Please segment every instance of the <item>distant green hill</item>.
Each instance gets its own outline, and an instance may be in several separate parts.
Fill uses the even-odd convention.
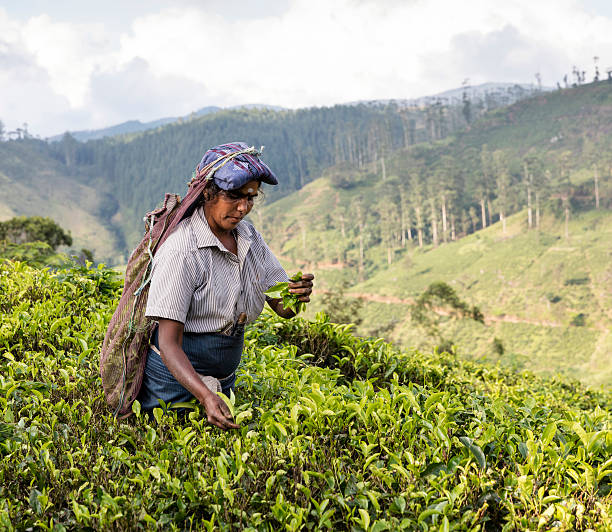
[[[384,169],[380,161],[360,169],[344,163],[327,169],[321,178],[289,196],[266,206],[252,216],[289,268],[316,270],[320,290],[336,290],[342,281],[349,281],[348,292],[366,299],[360,333],[384,335],[406,346],[423,345],[424,332],[410,323],[407,305],[432,282],[440,280],[451,283],[461,295],[481,306],[487,318],[486,327],[473,322],[450,322],[443,327],[465,354],[537,371],[561,371],[573,374],[592,384],[612,384],[612,339],[610,335],[612,300],[609,295],[612,246],[612,137],[612,84],[600,83],[541,95],[484,116],[467,130],[439,142],[402,149],[386,157]],[[505,352],[499,357],[494,348],[493,339],[498,338]]]
[[[602,82],[542,94],[466,119],[465,109],[436,102],[422,108],[387,105],[362,105],[274,112],[259,109],[224,111],[134,135],[81,143],[68,136],[54,145],[30,139],[0,143],[0,177],[2,184],[0,215],[33,214],[51,216],[100,258],[119,265],[142,232],[141,218],[167,191],[182,192],[199,155],[211,144],[237,138],[268,146],[265,159],[278,173],[283,186],[266,188],[266,205],[256,207],[252,219],[289,267],[314,269],[320,289],[333,290],[347,280],[350,291],[367,297],[360,333],[384,335],[408,345],[422,344],[424,335],[408,322],[406,304],[432,281],[451,282],[462,296],[481,306],[488,320],[486,328],[471,322],[445,326],[465,353],[539,371],[552,370],[575,372],[588,383],[609,383],[609,299],[607,295],[610,215],[612,207],[612,83]]]
[[[484,314],[486,326],[467,320],[448,320],[443,327],[445,334],[456,340],[460,352],[471,357],[498,361],[502,364],[543,373],[558,371],[592,384],[610,386],[612,382],[612,300],[610,285],[612,278],[612,211],[583,213],[570,223],[570,237],[565,239],[563,224],[551,219],[538,231],[526,232],[526,217],[524,211],[510,218],[507,233],[503,235],[500,223],[456,242],[424,251],[412,249],[399,261],[350,290],[357,294],[375,294],[405,300],[412,300],[433,281],[445,280],[471,302],[478,305]],[[383,311],[380,303],[372,303],[365,311],[364,333],[372,333],[388,325],[386,336],[404,345],[424,347],[423,331],[412,322],[406,304],[393,304]],[[501,340],[504,354],[495,352],[494,338]]]
[[[478,305],[485,314],[486,326],[470,321],[448,321],[443,327],[444,333],[456,340],[462,354],[540,372],[559,371],[580,377],[584,381],[595,385],[612,383],[612,296],[609,289],[612,273],[612,211],[603,209],[576,213],[568,226],[569,237],[565,238],[565,225],[550,206],[542,210],[540,228],[528,230],[525,209],[508,218],[505,233],[500,222],[453,242],[433,246],[430,242],[420,249],[414,241],[393,250],[392,263],[388,265],[385,243],[375,235],[380,226],[373,223],[366,233],[364,282],[360,282],[359,266],[358,215],[348,207],[379,197],[375,187],[360,186],[351,191],[335,191],[327,178],[310,183],[303,190],[263,208],[254,218],[289,270],[306,269],[316,271],[318,291],[337,290],[342,281],[349,281],[348,294],[365,300],[358,332],[368,335],[382,335],[406,347],[431,347],[431,339],[427,339],[423,330],[410,321],[409,305],[430,283],[441,280],[451,284],[461,296]],[[499,337],[506,351],[503,357],[495,354],[493,339]],[[344,215],[345,237],[337,219]]]
[[[29,216],[33,215],[50,217],[63,227],[71,231],[74,250],[85,248],[92,250],[95,257],[119,260],[124,256],[119,251],[124,245],[122,238],[112,224],[103,214],[117,209],[117,202],[113,197],[92,187],[84,180],[77,180],[67,172],[65,166],[42,152],[37,146],[45,144],[34,139],[25,141],[0,142],[0,219],[4,220],[17,216]]]
[[[281,185],[267,190],[269,200],[278,199],[316,179],[328,167],[346,163],[364,172],[372,162],[383,166],[387,158],[393,168],[394,153],[400,148],[442,139],[466,126],[489,110],[529,95],[529,91],[519,87],[492,87],[464,101],[450,94],[412,102],[404,101],[373,102],[294,110],[272,110],[264,108],[243,108],[224,110],[202,116],[196,114],[146,131],[82,142],[67,134],[58,142],[47,143],[28,138],[4,143],[4,149],[9,155],[14,148],[22,162],[12,166],[0,159],[0,170],[10,181],[29,171],[29,162],[37,159],[41,168],[53,168],[55,173],[86,187],[94,189],[100,200],[95,210],[103,226],[111,228],[118,237],[113,250],[98,257],[108,262],[123,263],[141,235],[143,214],[156,206],[165,192],[185,193],[187,182],[202,153],[212,145],[238,139],[259,146],[268,146],[263,157],[280,177]],[[7,204],[18,201],[11,197],[9,186],[7,198],[0,200],[0,216],[9,216],[14,212]],[[79,230],[93,236],[99,231],[84,220],[79,222],[93,227]],[[53,188],[64,195],[63,186],[58,182]],[[61,223],[76,232],[76,222],[72,224]],[[29,215],[39,214],[33,207]],[[101,246],[92,242],[89,247]]]

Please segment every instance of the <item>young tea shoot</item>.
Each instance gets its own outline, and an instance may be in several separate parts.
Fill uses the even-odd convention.
[[[282,299],[283,308],[293,310],[297,315],[305,309],[306,305],[305,303],[300,301],[298,296],[289,291],[289,282],[280,282],[275,285],[264,292],[269,297],[273,299]],[[292,282],[296,282],[302,280],[302,272],[299,271],[289,279]]]

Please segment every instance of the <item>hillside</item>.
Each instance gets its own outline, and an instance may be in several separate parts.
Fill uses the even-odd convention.
[[[449,100],[441,96],[419,102],[374,102],[290,111],[254,106],[219,111],[202,116],[196,113],[168,124],[161,124],[156,128],[115,137],[79,142],[71,135],[64,135],[59,142],[46,143],[27,138],[7,142],[4,148],[10,151],[15,144],[21,151],[30,150],[32,159],[40,159],[43,167],[53,167],[64,176],[78,183],[95,189],[100,196],[113,198],[99,214],[102,225],[111,225],[120,239],[113,254],[97,255],[99,259],[114,263],[123,263],[141,234],[143,214],[154,207],[167,191],[184,193],[187,181],[205,149],[221,142],[240,139],[257,146],[267,146],[264,158],[281,178],[281,186],[268,189],[269,200],[277,199],[297,190],[320,175],[323,170],[331,165],[346,162],[363,170],[371,161],[382,160],[399,148],[446,137],[490,109],[529,94],[521,88],[507,87],[502,90],[475,94],[471,111],[465,114],[465,103]],[[128,128],[148,125],[127,123],[100,134],[118,131],[126,133]],[[0,170],[12,180],[13,168],[4,168],[0,159]],[[27,165],[14,173],[21,176]],[[10,196],[0,204],[13,201]]]
[[[313,306],[326,290],[337,291],[343,281],[348,282],[347,295],[361,298],[366,305],[354,319],[364,319],[357,329],[360,334],[383,336],[405,347],[433,348],[432,340],[410,320],[410,303],[434,281],[446,281],[461,295],[485,313],[486,326],[467,321],[443,323],[443,332],[455,341],[462,356],[488,359],[509,366],[543,373],[560,372],[578,377],[589,384],[610,386],[612,382],[612,301],[609,288],[612,277],[612,213],[609,209],[576,214],[568,225],[569,237],[565,238],[565,224],[551,209],[543,210],[540,229],[527,230],[527,212],[521,211],[508,218],[505,233],[500,222],[456,241],[436,246],[429,244],[420,249],[414,241],[407,241],[406,248],[396,247],[389,265],[384,242],[368,242],[364,255],[366,281],[359,282],[359,248],[354,205],[379,196],[377,189],[363,185],[350,191],[334,191],[329,179],[320,179],[308,185],[301,191],[263,208],[252,217],[289,270],[306,269],[316,272],[318,295]],[[505,350],[503,356],[494,352],[494,338],[501,340]],[[339,216],[344,216],[345,238],[341,231]]]
[[[315,270],[320,291],[337,291],[342,282],[348,282],[347,292],[365,301],[359,333],[382,335],[405,346],[431,346],[431,339],[424,343],[424,333],[410,322],[408,305],[433,281],[447,281],[464,297],[481,307],[488,321],[486,326],[451,320],[442,327],[466,356],[483,357],[519,368],[575,374],[590,384],[609,386],[612,380],[611,300],[609,296],[612,210],[612,84],[602,83],[540,95],[484,116],[468,129],[440,142],[398,150],[386,158],[384,170],[380,162],[362,169],[346,164],[328,168],[321,178],[288,197],[266,205],[251,216],[289,268]],[[496,337],[504,348],[502,357],[494,351]]]
[[[181,123],[187,120],[191,120],[197,117],[203,116],[221,111],[223,108],[215,106],[206,106],[185,116],[179,117],[166,117],[147,122],[142,122],[138,120],[131,120],[118,124],[104,128],[93,130],[69,131],[68,133],[76,140],[82,142],[116,136],[133,134],[156,129],[171,123]],[[249,104],[229,107],[228,109],[264,109],[276,111],[284,110],[282,107],[259,104]],[[48,137],[46,141],[61,141],[65,133]]]
[[[472,104],[481,107],[493,108],[503,105],[507,105],[533,94],[536,90],[532,85],[505,83],[494,83],[490,82],[474,86],[452,89],[441,93],[408,100],[398,99],[394,100],[398,105],[406,107],[412,106],[421,107],[429,105],[436,100],[442,101],[446,104],[462,104],[463,93],[467,94]],[[158,128],[167,124],[191,119],[195,117],[217,112],[223,109],[216,106],[206,106],[186,116],[178,117],[166,117],[143,123],[138,120],[131,120],[104,128],[93,130],[69,131],[70,135],[80,142],[114,136],[141,132]],[[286,110],[282,107],[260,104],[234,105],[226,109],[267,109],[277,111]],[[375,100],[371,101],[351,102],[344,105],[355,105],[364,104],[378,106],[390,104],[390,100]],[[64,133],[48,137],[48,141],[61,141]],[[552,90],[550,87],[543,90]]]
[[[0,267],[0,369],[0,480],[0,523],[3,529],[47,529],[58,530],[155,528],[209,530],[443,530],[606,530],[612,526],[612,437],[611,394],[593,392],[566,378],[550,380],[467,361],[451,355],[397,350],[379,339],[361,339],[352,335],[349,327],[330,324],[322,315],[316,321],[284,320],[265,314],[248,331],[232,409],[242,429],[224,433],[208,424],[199,407],[179,416],[172,405],[163,405],[147,417],[135,402],[131,418],[115,420],[103,400],[98,365],[98,350],[119,291],[111,271],[82,269],[56,272],[33,270],[22,264],[2,263]]]
[[[531,215],[531,228],[537,228],[544,211],[556,219],[572,218],[578,214],[593,209],[609,209],[612,205],[612,152],[609,147],[612,134],[612,84],[605,82],[545,94],[487,114],[468,129],[439,142],[414,146],[394,151],[382,160],[374,161],[361,167],[346,162],[327,168],[322,174],[326,183],[267,206],[260,221],[265,225],[269,212],[271,230],[279,226],[278,219],[294,220],[290,225],[281,223],[289,248],[296,248],[305,235],[296,220],[300,217],[308,218],[307,235],[311,262],[336,262],[339,234],[349,256],[346,262],[354,269],[358,261],[355,255],[360,234],[366,251],[383,242],[386,253],[393,259],[410,238],[422,245],[443,243],[473,233],[524,209]],[[375,260],[364,256],[361,275],[368,275],[377,268]],[[331,238],[318,238],[326,230]],[[332,240],[334,246],[324,246]]]
[[[319,176],[330,166],[347,164],[361,172],[367,172],[370,164],[387,165],[390,173],[401,173],[402,169],[394,162],[399,149],[444,138],[462,129],[484,114],[508,101],[524,98],[529,92],[519,88],[507,87],[502,90],[475,94],[468,102],[451,101],[442,95],[417,104],[391,101],[308,109],[276,111],[262,108],[223,110],[203,116],[197,114],[150,130],[109,138],[79,142],[67,134],[60,142],[46,143],[29,138],[6,142],[4,148],[10,151],[14,145],[24,160],[38,159],[42,167],[52,167],[61,175],[81,185],[93,188],[103,201],[97,215],[100,224],[111,229],[117,236],[114,252],[97,255],[99,259],[114,264],[123,262],[141,235],[143,214],[155,206],[168,190],[183,194],[192,171],[206,148],[229,139],[244,139],[251,144],[267,146],[264,158],[281,178],[281,185],[267,191],[270,200],[278,199],[303,186]],[[19,168],[5,167],[0,159],[0,170],[11,180],[27,172],[27,164]],[[11,212],[6,203],[17,202],[7,186],[7,198],[0,200],[0,211]],[[76,232],[77,221],[63,225]],[[79,231],[90,234],[96,230],[93,225]],[[59,182],[55,190],[68,195]]]
[[[570,225],[570,237],[564,238],[562,224],[552,219],[538,231],[526,231],[526,212],[518,213],[509,220],[507,234],[503,233],[500,223],[459,241],[423,252],[412,250],[400,261],[350,289],[352,293],[386,295],[406,301],[412,300],[434,281],[445,280],[485,314],[485,326],[468,320],[458,321],[449,320],[443,327],[446,335],[456,341],[460,353],[465,356],[498,361],[502,364],[543,373],[558,372],[579,378],[586,383],[610,387],[612,382],[612,299],[609,288],[612,277],[612,211],[602,213],[590,212],[577,217]],[[424,346],[423,330],[410,321],[410,313],[405,304],[386,309],[387,323],[377,311],[376,327],[390,327],[385,335],[403,345]],[[505,353],[496,353],[494,346],[494,338],[501,340]],[[375,327],[364,327],[365,333]],[[371,308],[368,315],[375,316]]]
[[[118,251],[125,245],[116,230],[102,214],[118,208],[115,198],[92,187],[84,180],[77,180],[67,172],[64,165],[34,148],[34,143],[44,144],[40,141],[24,141],[0,142],[0,220],[4,220],[17,216],[43,216],[50,217],[72,233],[73,241],[73,249],[78,251],[82,248],[90,249],[96,257],[119,260]]]
[[[407,346],[432,344],[408,321],[407,304],[432,281],[446,281],[485,312],[488,326],[451,322],[442,327],[466,356],[483,357],[516,367],[544,371],[578,372],[586,383],[610,384],[608,291],[609,215],[612,204],[611,156],[612,83],[602,82],[542,94],[482,115],[467,128],[448,135],[462,110],[433,107],[403,111],[397,105],[377,106],[364,105],[280,112],[253,110],[227,111],[137,135],[80,144],[70,137],[51,145],[30,138],[0,143],[3,181],[2,216],[33,213],[51,216],[73,232],[76,246],[92,248],[97,258],[121,265],[131,244],[141,235],[141,215],[171,187],[182,193],[199,143],[221,134],[242,134],[270,147],[266,159],[288,181],[279,193],[268,186],[266,204],[257,206],[251,217],[288,266],[315,270],[320,289],[336,291],[341,282],[348,282],[347,290],[367,302],[359,332],[384,336]]]

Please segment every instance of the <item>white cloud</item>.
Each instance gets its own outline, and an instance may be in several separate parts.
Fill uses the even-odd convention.
[[[68,128],[100,127],[132,118],[148,120],[165,115],[178,115],[206,105],[232,105],[255,102],[294,107],[325,105],[361,99],[416,97],[458,86],[466,76],[473,81],[534,81],[535,71],[541,72],[544,84],[552,85],[576,64],[592,73],[592,56],[600,55],[603,67],[612,62],[604,53],[612,49],[612,19],[589,12],[579,0],[491,0],[293,0],[280,3],[246,1],[224,12],[220,0],[201,2],[183,0],[166,8],[134,18],[127,31],[106,27],[95,21],[90,23],[59,21],[44,13],[19,24],[0,9],[0,60],[4,62],[0,92],[0,119],[34,123],[40,133],[49,134]],[[42,116],[50,103],[54,104],[53,124]],[[146,82],[146,90],[137,89],[139,76]],[[36,100],[36,83],[45,107]],[[25,87],[21,102],[18,97],[19,89]],[[6,107],[7,96],[11,98],[11,110]],[[13,88],[5,89],[7,79]]]
[[[79,107],[85,103],[91,76],[97,66],[105,63],[110,51],[111,45],[102,25],[98,24],[71,24],[63,22],[54,22],[47,14],[31,18],[24,26],[22,33],[22,41],[25,49],[35,58],[36,62],[48,72],[51,88],[57,92],[66,96],[73,107]]]
[[[126,117],[158,117],[185,115],[199,107],[200,102],[207,99],[207,90],[203,84],[171,75],[159,76],[153,73],[149,65],[142,58],[135,58],[116,71],[95,72],[91,79],[89,98],[93,105],[92,112],[95,122],[107,124],[124,121]]]

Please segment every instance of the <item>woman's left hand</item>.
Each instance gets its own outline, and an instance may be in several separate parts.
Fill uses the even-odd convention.
[[[291,293],[297,295],[299,300],[306,303],[310,301],[310,296],[312,292],[314,275],[310,273],[303,273],[300,281],[289,281],[288,289]]]

